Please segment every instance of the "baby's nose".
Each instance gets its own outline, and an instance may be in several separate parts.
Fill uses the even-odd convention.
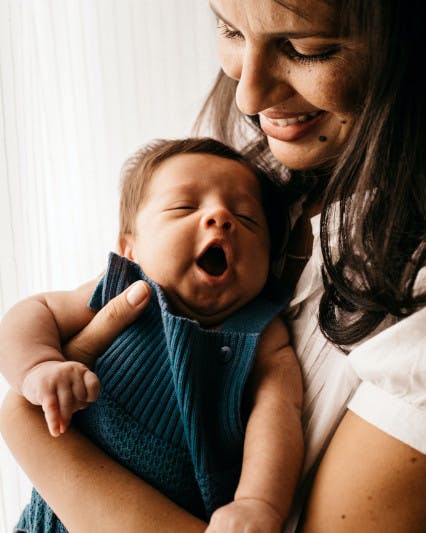
[[[233,217],[231,213],[227,209],[222,207],[218,207],[209,211],[206,215],[204,220],[207,227],[216,227],[225,230],[229,230],[233,228],[234,224]]]

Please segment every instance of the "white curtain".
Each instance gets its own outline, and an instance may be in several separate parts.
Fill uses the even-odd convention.
[[[118,175],[124,159],[140,145],[155,137],[178,137],[188,135],[196,115],[214,79],[217,68],[213,19],[206,0],[0,0],[0,316],[19,299],[39,291],[72,288],[98,274],[103,268],[108,251],[114,249],[117,226]],[[4,443],[0,438],[0,533],[9,533],[29,495],[30,484],[14,463]],[[0,379],[0,400],[8,386]]]

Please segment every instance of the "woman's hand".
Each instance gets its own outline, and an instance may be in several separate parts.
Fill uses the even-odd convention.
[[[184,531],[188,533],[200,533],[206,529],[206,524],[195,518],[119,464],[72,427],[59,439],[52,438],[47,430],[40,408],[29,403],[21,396],[10,390],[0,410],[0,431],[16,459],[38,490],[61,520],[69,531],[115,533],[126,531],[144,531],[148,533],[171,533],[175,531]],[[118,334],[136,319],[149,302],[150,288],[145,282],[138,281],[111,301],[91,319],[89,323],[65,345],[65,355],[69,358],[77,359],[84,363],[91,362],[108,347]],[[90,296],[90,286],[81,288]]]
[[[145,482],[116,462],[93,443],[71,426],[59,439],[52,437],[48,432],[40,406],[32,405],[14,391],[9,391],[0,410],[0,431],[16,459],[36,488],[70,532],[87,533],[99,532],[106,533],[121,533],[127,531],[151,533],[200,533],[206,530],[207,525],[183,510]]]
[[[133,322],[148,305],[151,293],[151,289],[148,284],[140,280],[134,283],[119,295],[109,301],[93,318],[82,330],[73,337],[64,345],[62,350],[65,358],[81,362],[90,368],[92,368],[97,357],[108,348],[115,338],[128,326]]]

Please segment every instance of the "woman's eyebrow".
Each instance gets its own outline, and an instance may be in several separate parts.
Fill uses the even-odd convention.
[[[313,37],[331,38],[330,34],[326,32],[314,31],[309,32],[273,32],[267,35],[273,38],[284,39],[289,39],[293,40],[302,39]],[[281,0],[273,0],[283,7],[288,9],[294,12],[299,16],[305,19],[305,20],[309,20],[307,16],[301,12],[301,10],[294,6],[290,6],[285,3]],[[234,25],[228,21],[217,10],[212,4],[213,3],[209,2],[210,7],[213,12],[216,16],[218,18],[231,28],[236,29]]]
[[[311,21],[311,19],[307,13],[296,6],[288,3],[284,0],[272,0],[280,5],[296,14],[296,15],[309,21]],[[212,4],[211,0],[209,3],[210,7],[214,14],[229,26],[233,27],[233,25],[222,16]]]
[[[295,5],[290,4],[284,0],[272,0],[277,3],[283,7],[291,11],[297,15],[298,16],[308,21],[312,21],[312,20],[308,13],[305,11],[299,8]]]
[[[220,14],[217,10],[212,4],[210,1],[209,4],[210,8],[216,16],[218,18],[224,22],[227,25],[233,28],[234,27],[233,24],[232,24],[224,18],[222,14]]]

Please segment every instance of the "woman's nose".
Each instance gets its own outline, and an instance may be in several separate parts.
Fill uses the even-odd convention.
[[[268,49],[264,49],[259,45],[254,46],[247,42],[242,53],[240,68],[239,79],[236,94],[236,103],[241,112],[248,115],[254,115],[264,110],[282,103],[295,93],[291,85],[287,82],[282,72],[279,72],[274,56]]]
[[[232,215],[229,210],[224,207],[217,207],[209,210],[205,215],[203,219],[203,223],[205,227],[212,227],[228,231],[234,229],[234,219]]]

